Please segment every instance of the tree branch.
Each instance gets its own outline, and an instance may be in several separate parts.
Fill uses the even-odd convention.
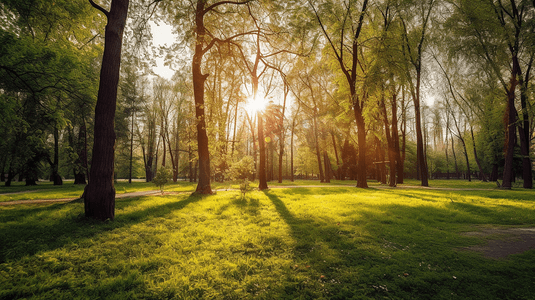
[[[89,0],[90,4],[95,8],[99,10],[108,18],[109,18],[109,12],[107,11],[103,8],[97,4],[92,0]]]
[[[239,2],[241,1],[225,1],[217,2],[211,5],[204,10],[202,14],[204,15],[205,14],[214,9],[215,7],[226,4],[231,4],[240,5],[247,4],[256,0],[246,0],[246,1]]]

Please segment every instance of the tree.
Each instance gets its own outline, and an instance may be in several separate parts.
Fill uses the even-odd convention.
[[[90,181],[84,191],[85,216],[88,217],[103,220],[115,218],[115,191],[113,178],[114,170],[114,155],[115,137],[114,122],[121,57],[122,39],[128,11],[129,0],[112,0],[110,10],[106,10],[91,0],[89,0],[92,6],[101,11],[108,18],[105,33],[105,43],[100,76],[100,82],[97,101],[95,109],[95,132],[90,174]]]
[[[403,48],[405,57],[412,68],[407,68],[406,74],[409,79],[410,91],[413,99],[416,125],[417,147],[417,167],[418,167],[422,186],[428,186],[428,174],[427,161],[425,156],[423,136],[422,134],[421,113],[420,104],[423,56],[423,52],[427,44],[427,40],[428,36],[427,32],[430,25],[430,17],[436,2],[435,0],[420,0],[416,2],[416,7],[410,6],[406,7],[404,13],[406,15],[401,17],[404,33],[403,32],[404,41]],[[414,28],[409,28],[408,18],[411,18]],[[415,15],[411,16],[409,12],[415,10]]]
[[[535,3],[531,1],[520,1],[512,0],[505,3],[501,1],[478,1],[457,0],[451,2],[455,8],[448,21],[456,36],[462,37],[462,42],[455,52],[471,59],[475,59],[480,63],[486,65],[488,70],[500,84],[506,100],[506,107],[504,120],[505,136],[505,156],[502,187],[510,189],[513,176],[514,152],[517,138],[516,128],[519,128],[521,147],[524,183],[525,188],[532,188],[532,168],[529,153],[530,119],[527,107],[527,94],[535,52],[533,51],[534,31],[533,15],[535,11]],[[514,102],[520,92],[521,115],[519,115]]]
[[[192,63],[192,70],[195,106],[195,113],[197,120],[197,134],[199,167],[199,181],[196,189],[196,193],[205,194],[212,194],[210,179],[210,156],[208,144],[208,137],[206,129],[204,94],[205,89],[204,85],[209,74],[203,74],[202,67],[203,56],[213,47],[215,43],[228,42],[237,36],[233,36],[225,39],[220,39],[208,34],[205,22],[205,17],[210,13],[214,12],[216,8],[226,4],[245,5],[253,0],[237,1],[221,1],[208,5],[207,0],[197,0],[195,8],[195,25],[194,29],[195,35],[195,40],[194,53]],[[237,34],[238,37],[243,34]]]
[[[333,40],[334,32],[328,33],[321,14],[316,8],[314,4],[309,0],[308,3],[312,7],[315,16],[328,43],[331,48],[349,87],[350,95],[350,99],[354,112],[358,130],[358,143],[359,151],[357,187],[366,188],[368,187],[366,179],[366,126],[363,114],[364,106],[366,102],[367,95],[364,91],[359,95],[357,89],[357,82],[359,67],[359,55],[362,46],[359,40],[364,24],[364,20],[368,7],[368,0],[363,0],[361,4],[361,8],[355,12],[354,7],[357,3],[357,1],[336,7],[336,11],[343,16],[341,24],[333,24],[330,28],[336,28],[339,35],[338,40]],[[336,20],[340,19],[332,16],[332,20]],[[345,55],[349,55],[348,62]],[[345,43],[348,38],[348,44]]]

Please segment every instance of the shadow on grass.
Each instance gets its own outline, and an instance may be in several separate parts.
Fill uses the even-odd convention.
[[[461,252],[458,248],[485,242],[480,238],[463,236],[458,234],[472,225],[520,225],[533,223],[534,210],[502,205],[490,207],[470,203],[448,202],[443,206],[389,204],[377,202],[357,209],[349,214],[353,217],[339,227],[329,224],[328,219],[311,217],[306,219],[301,218],[290,210],[277,194],[271,191],[264,191],[265,195],[270,199],[279,215],[290,228],[290,234],[295,239],[294,256],[297,263],[309,263],[328,279],[323,283],[331,297],[342,299],[358,293],[363,297],[411,299],[416,295],[422,299],[435,299],[445,295],[457,295],[459,299],[494,299],[495,295],[511,295],[515,292],[522,296],[530,295],[534,289],[529,279],[535,275],[532,268],[524,268],[516,273],[519,260],[533,261],[529,253],[498,264],[490,264],[483,256],[470,252]],[[425,201],[434,201],[430,195]],[[355,235],[354,231],[360,231],[361,235]]]
[[[293,253],[297,271],[305,272],[308,267],[313,280],[323,286],[325,291],[331,296],[336,295],[336,299],[350,299],[357,291],[350,288],[357,288],[356,278],[348,275],[361,269],[370,255],[376,255],[365,248],[370,244],[369,237],[355,237],[354,233],[342,230],[339,223],[326,224],[319,220],[299,218],[293,214],[276,194],[270,191],[262,192],[269,198],[279,215],[290,228],[290,234],[296,242]],[[286,290],[289,295],[299,295],[304,283],[293,283],[288,279]],[[321,294],[309,295],[304,298],[313,298],[326,296]],[[340,291],[340,283],[348,284]],[[288,194],[295,192],[289,190]]]
[[[120,209],[135,205],[147,197],[123,199],[116,201],[116,217],[114,221],[107,221],[103,222],[86,218],[83,214],[83,202],[73,202],[40,206],[16,207],[0,210],[0,263],[10,260],[16,260],[27,256],[31,256],[41,251],[47,251],[59,248],[67,244],[80,242],[84,240],[93,238],[104,232],[133,225],[155,218],[162,217],[175,211],[183,209],[188,205],[203,200],[201,195],[190,195],[185,199],[160,205],[156,205],[126,213],[121,213]]]
[[[260,202],[259,200],[248,195],[244,197],[237,195],[230,200],[227,204],[221,205],[215,214],[220,215],[231,207],[238,207],[241,211],[246,213],[252,216],[256,216],[260,214],[259,210],[260,208]]]

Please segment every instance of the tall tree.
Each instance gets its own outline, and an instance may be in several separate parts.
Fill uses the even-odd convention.
[[[452,2],[454,10],[447,24],[452,26],[453,32],[462,37],[462,42],[456,52],[461,53],[470,58],[474,58],[487,65],[489,70],[500,84],[504,93],[506,106],[504,121],[505,133],[505,157],[502,188],[510,188],[513,180],[513,173],[514,151],[517,137],[516,128],[520,130],[520,136],[524,182],[524,188],[532,188],[532,168],[529,156],[529,143],[530,119],[527,108],[527,90],[529,83],[534,54],[533,43],[535,32],[535,25],[532,19],[535,12],[535,3],[531,1],[512,0],[508,2],[480,0],[475,1],[457,0]],[[520,91],[521,108],[522,106],[520,117],[515,106],[515,100]]]
[[[417,145],[417,166],[419,171],[422,186],[428,186],[428,173],[427,162],[424,149],[424,142],[422,132],[422,121],[420,103],[421,105],[421,87],[422,75],[423,53],[427,44],[428,34],[428,30],[431,20],[430,21],[431,14],[437,1],[435,0],[421,0],[415,1],[414,6],[411,5],[404,7],[401,19],[404,31],[404,41],[403,48],[405,56],[411,67],[407,69],[407,78],[409,78],[410,90],[413,100],[415,114]],[[417,13],[412,14],[413,10]],[[408,27],[412,24],[413,28]]]
[[[115,192],[113,176],[114,172],[114,159],[115,137],[114,122],[121,57],[122,39],[128,11],[129,0],[112,0],[110,10],[106,10],[91,0],[89,0],[92,6],[101,11],[107,18],[107,23],[105,31],[105,43],[100,76],[100,82],[97,101],[95,109],[95,131],[89,184],[85,188],[84,194],[85,216],[102,220],[115,218]]]
[[[359,53],[361,53],[362,42],[359,39],[365,23],[364,21],[368,8],[368,0],[363,0],[359,9],[355,9],[359,1],[349,1],[346,3],[333,3],[324,7],[331,8],[342,17],[340,24],[333,24],[329,27],[336,30],[330,33],[327,31],[328,27],[324,23],[326,19],[339,20],[340,18],[333,16],[324,17],[313,2],[309,0],[308,3],[312,7],[316,19],[333,52],[341,71],[344,75],[349,87],[350,97],[350,102],[352,105],[358,130],[358,145],[359,149],[357,187],[367,188],[366,171],[366,127],[363,112],[367,96],[366,91],[359,95],[358,91],[357,82],[359,69],[362,65],[359,64]],[[340,35],[334,40],[335,34]]]
[[[221,1],[209,4],[207,0],[197,0],[195,7],[195,25],[194,29],[195,37],[195,42],[194,53],[192,63],[192,70],[195,106],[195,113],[197,120],[197,134],[198,148],[199,170],[199,181],[196,189],[196,193],[205,194],[212,194],[210,179],[210,156],[208,144],[208,137],[206,129],[205,108],[204,96],[205,88],[205,82],[209,75],[202,72],[202,68],[203,56],[213,47],[215,43],[223,43],[243,34],[239,34],[226,38],[222,39],[214,37],[207,29],[205,22],[205,17],[211,13],[215,12],[218,7],[229,4],[240,5],[245,5],[253,0],[235,1]]]

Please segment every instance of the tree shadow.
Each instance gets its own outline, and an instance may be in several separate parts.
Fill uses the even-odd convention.
[[[104,232],[120,228],[128,227],[155,218],[162,217],[176,211],[184,208],[188,205],[203,200],[201,195],[191,195],[186,198],[178,201],[152,206],[126,213],[121,213],[121,209],[132,206],[146,198],[147,197],[137,197],[125,199],[116,199],[116,217],[114,221],[100,221],[86,218],[83,213],[83,203],[77,202],[59,203],[43,206],[31,206],[0,211],[0,242],[0,264],[10,260],[17,260],[27,256],[32,256],[42,251],[47,251],[59,248],[71,243],[78,243],[95,237]]]
[[[217,215],[220,215],[231,207],[238,207],[241,211],[246,213],[252,216],[256,216],[260,214],[259,210],[260,208],[260,200],[247,195],[243,197],[239,195],[229,199],[229,202],[219,207],[219,208],[216,212]]]
[[[284,203],[275,193],[268,191],[263,192],[270,200],[278,213],[290,229],[290,234],[296,242],[294,249],[294,256],[296,260],[309,261],[315,261],[318,265],[318,269],[326,276],[334,271],[337,265],[352,266],[358,265],[357,261],[362,259],[369,253],[362,248],[363,244],[359,244],[358,241],[364,241],[365,237],[360,236],[355,236],[355,233],[347,231],[341,228],[340,223],[334,222],[330,224],[326,224],[318,220],[300,218],[296,216],[288,209]],[[329,258],[323,257],[323,253],[329,253]]]

